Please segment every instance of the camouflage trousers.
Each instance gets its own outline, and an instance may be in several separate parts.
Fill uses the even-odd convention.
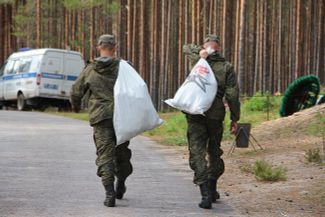
[[[221,148],[221,143],[223,131],[223,121],[219,120],[209,119],[202,115],[194,115],[186,114],[186,117],[188,125],[187,138],[188,138],[189,152],[190,153],[189,162],[191,168],[194,172],[194,183],[198,185],[205,183],[209,180],[217,180],[224,172],[225,167],[223,159],[221,158],[223,151]]]
[[[97,151],[96,152],[97,155],[96,164],[98,167],[97,174],[102,180],[103,185],[114,183],[115,176],[120,180],[124,180],[132,173],[133,169],[132,165],[130,161],[131,157],[131,150],[128,148],[129,142],[126,142],[116,147],[116,139],[112,119],[107,119],[93,125],[93,136]]]

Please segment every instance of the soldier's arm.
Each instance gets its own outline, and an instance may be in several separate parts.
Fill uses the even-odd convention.
[[[185,55],[190,61],[193,66],[200,58],[199,53],[202,48],[203,47],[193,44],[187,44],[183,45],[183,52]]]
[[[86,79],[89,74],[91,69],[90,66],[87,66],[81,73],[74,84],[72,86],[70,97],[71,104],[73,108],[80,108],[83,96],[85,95],[88,89],[88,86],[86,82]]]
[[[229,107],[231,113],[231,117],[230,117],[233,122],[237,122],[240,118],[240,111],[239,92],[239,87],[238,85],[236,73],[235,74],[234,68],[230,63],[227,68],[226,81],[225,97]]]

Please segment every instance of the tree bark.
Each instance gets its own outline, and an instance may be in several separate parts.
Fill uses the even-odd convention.
[[[245,0],[241,0],[240,11],[240,22],[239,27],[240,31],[239,36],[239,57],[238,66],[239,64],[238,76],[239,86],[242,91],[244,87],[244,75],[245,71],[244,70],[245,64],[244,60],[245,56],[244,53],[245,45],[244,41],[245,41],[244,35],[246,26],[244,17],[245,19],[246,2]]]
[[[36,30],[36,46],[37,48],[41,48],[42,46],[41,38],[42,26],[42,22],[41,17],[42,19],[41,8],[41,0],[36,0]]]

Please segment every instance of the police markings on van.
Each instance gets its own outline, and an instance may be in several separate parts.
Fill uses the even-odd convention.
[[[28,108],[38,108],[43,109],[50,105],[61,107],[69,106],[69,94],[72,85],[84,67],[84,61],[80,53],[78,52],[56,49],[36,49],[12,54],[0,70],[0,104],[8,106],[15,105],[17,106],[18,110],[24,110]]]

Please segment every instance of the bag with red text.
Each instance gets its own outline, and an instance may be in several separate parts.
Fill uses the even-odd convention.
[[[215,98],[217,91],[217,81],[213,72],[209,64],[205,59],[201,58],[193,68],[191,72],[182,85],[177,91],[173,99],[164,100],[170,106],[190,114],[202,114],[210,108]]]

